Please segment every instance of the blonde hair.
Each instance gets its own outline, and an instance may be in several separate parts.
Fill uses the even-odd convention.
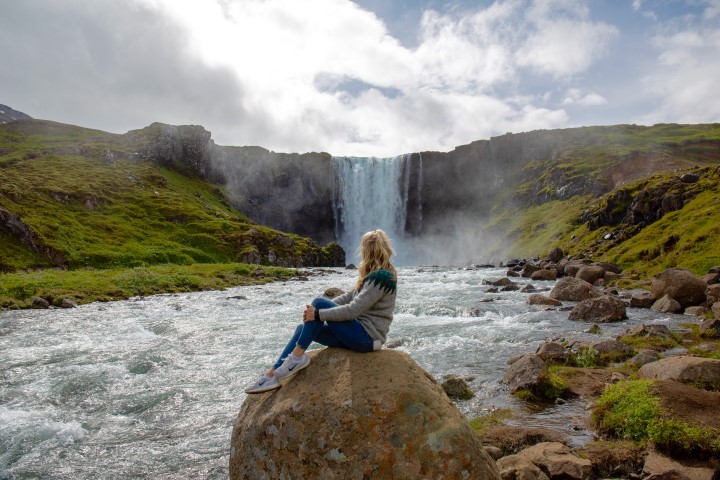
[[[383,269],[390,271],[393,275],[393,279],[397,280],[397,275],[395,269],[390,262],[390,258],[394,254],[390,240],[386,233],[382,230],[378,229],[364,234],[359,247],[359,251],[361,260],[358,269],[359,275],[355,288],[356,292],[360,290],[367,275],[375,271]]]

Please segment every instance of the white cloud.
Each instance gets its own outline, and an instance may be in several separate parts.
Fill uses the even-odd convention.
[[[26,100],[45,110],[50,118],[119,132],[156,122],[202,124],[212,132],[218,144],[258,144],[277,151],[325,150],[335,154],[388,155],[428,149],[445,150],[500,132],[559,127],[569,120],[563,108],[548,108],[549,96],[533,90],[533,80],[556,83],[561,89],[567,78],[580,76],[601,56],[617,33],[613,26],[593,21],[585,4],[574,0],[498,0],[489,6],[468,11],[423,12],[417,48],[404,47],[377,16],[348,0],[104,0],[76,0],[60,7],[51,0],[29,2],[13,2],[6,12],[27,16],[27,25],[0,20],[0,57],[11,59],[16,68],[0,74],[4,88],[12,83],[21,110]],[[31,30],[26,26],[46,17],[46,9],[74,29],[61,28],[48,21]],[[56,45],[62,54],[39,62],[38,52],[57,52]],[[45,91],[59,93],[43,100],[39,95]],[[62,104],[63,99],[72,99],[73,109]],[[32,65],[20,67],[25,58],[32,58]]]
[[[632,5],[633,10],[638,11],[641,9],[642,5],[642,0],[633,0]]]
[[[602,96],[594,92],[585,94],[579,89],[569,89],[567,92],[565,97],[562,102],[563,105],[578,105],[587,107],[603,105],[607,103],[607,100]]]
[[[659,52],[653,71],[644,77],[644,83],[649,94],[655,98],[658,106],[651,112],[638,118],[642,123],[670,122],[691,123],[720,122],[720,98],[717,94],[717,80],[720,76],[720,62],[714,59],[720,58],[720,27],[691,22],[685,29],[659,35],[654,39],[654,43]]]

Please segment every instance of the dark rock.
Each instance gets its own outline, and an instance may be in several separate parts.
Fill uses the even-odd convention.
[[[533,294],[528,297],[528,304],[531,305],[559,306],[561,306],[562,302],[558,300],[539,294]]]
[[[537,348],[536,355],[539,357],[547,364],[566,364],[569,357],[569,352],[560,344],[556,342],[545,342]]]
[[[709,285],[719,284],[720,280],[720,273],[709,273],[704,275],[700,278]]]
[[[463,379],[458,377],[453,377],[444,381],[441,386],[448,396],[453,399],[462,400],[467,400],[474,397],[474,393]]]
[[[564,275],[568,277],[575,277],[580,268],[584,265],[576,263],[575,263],[569,263],[564,266]]]
[[[601,329],[597,324],[593,324],[586,332],[586,333],[595,334],[601,334]]]
[[[345,269],[350,270],[355,270],[358,268],[353,264],[351,263],[346,266]]]
[[[651,308],[655,300],[650,293],[645,294],[636,294],[631,297],[629,306],[632,308]]]
[[[491,287],[484,291],[487,293],[498,293],[499,291],[500,290],[496,287]]]
[[[702,317],[710,311],[707,307],[703,306],[694,306],[690,307],[687,307],[684,312],[685,315]]]
[[[720,265],[716,266],[714,266],[709,269],[708,272],[709,273],[720,273]]]
[[[517,284],[508,278],[499,278],[501,279],[487,280],[483,280],[482,284],[489,285],[500,287],[515,285]]]
[[[345,293],[343,290],[335,287],[331,287],[331,288],[326,289],[323,294],[323,296],[329,299],[333,299]]]
[[[572,277],[566,277],[559,280],[548,297],[563,301],[581,301],[587,299],[596,297],[600,295],[594,287],[589,283],[580,279]]]
[[[689,173],[685,173],[679,177],[682,182],[687,183],[696,183],[698,182],[700,178],[698,175]]]
[[[520,291],[523,293],[529,293],[536,292],[537,290],[533,285],[529,284],[527,285],[525,285]]]
[[[500,291],[505,292],[512,291],[516,291],[520,290],[520,286],[516,284],[511,284],[513,285],[508,285],[501,288]]]
[[[541,267],[530,263],[526,263],[522,271],[521,276],[524,277],[529,278],[535,272],[541,269]]]
[[[659,299],[666,295],[675,300],[683,307],[702,304],[705,300],[705,291],[708,285],[701,279],[688,270],[676,268],[672,268],[664,271],[656,276],[652,281],[651,292],[654,298]]]
[[[514,454],[529,446],[544,442],[554,442],[565,443],[564,436],[554,430],[540,427],[521,426],[501,425],[503,426],[491,427],[481,434],[483,443],[491,445],[501,449],[504,455],[509,455]]]
[[[700,327],[700,330],[703,336],[710,337],[720,337],[720,319],[714,318],[716,319],[708,319],[704,320]]]
[[[508,261],[505,264],[506,267],[513,267],[517,266],[521,264],[521,260],[517,259],[512,259]]]
[[[555,269],[549,270],[551,269],[543,269],[534,272],[530,275],[532,280],[540,280],[549,281],[556,280],[557,276],[557,272]]]
[[[548,252],[548,260],[555,263],[560,262],[563,258],[564,254],[562,250],[558,247],[555,247]]]
[[[622,267],[615,263],[605,262],[595,262],[591,265],[594,265],[602,267],[606,273],[609,272],[618,275],[622,274]]]
[[[708,305],[712,306],[716,302],[720,301],[720,284],[715,284],[713,285],[709,285],[706,290],[706,300]]]
[[[397,339],[399,340],[395,340],[387,342],[383,347],[389,349],[394,349],[399,348],[399,347],[404,345],[405,341],[405,339]]]
[[[650,350],[646,350],[639,353],[627,361],[626,363],[635,367],[639,368],[646,364],[656,361],[660,359],[658,353]]]
[[[598,265],[587,265],[579,268],[578,272],[576,273],[575,277],[586,281],[591,284],[593,284],[604,276],[605,272],[604,268]]]
[[[225,298],[228,299],[232,299],[243,300],[247,300],[247,297],[243,295],[236,295],[234,296],[229,296]]]
[[[569,320],[582,320],[596,322],[612,322],[627,319],[626,308],[625,303],[611,296],[605,295],[598,297],[584,300],[577,304],[570,313]]]
[[[654,302],[651,308],[654,311],[662,312],[667,313],[678,313],[682,311],[682,305],[677,301],[672,298],[667,294],[661,298]]]
[[[667,326],[663,325],[650,325],[640,324],[631,328],[626,334],[632,336],[651,337],[650,336],[663,338],[666,339],[671,339],[672,337],[671,333]]]
[[[528,354],[522,356],[511,364],[509,366],[504,376],[503,381],[508,387],[512,393],[520,390],[534,390],[546,381],[548,368],[545,362],[539,356],[532,354]]]
[[[511,269],[510,269],[506,272],[506,276],[511,277],[519,277],[520,275],[519,273]]]
[[[598,342],[592,344],[592,348],[602,355],[607,355],[616,360],[627,358],[634,354],[633,348],[626,344],[613,339],[609,339]]]
[[[77,303],[69,299],[62,299],[61,304],[60,306],[63,308],[75,308],[77,307]]]
[[[50,307],[50,302],[45,299],[41,297],[36,297],[32,299],[32,307],[35,308],[42,309],[46,309]]]

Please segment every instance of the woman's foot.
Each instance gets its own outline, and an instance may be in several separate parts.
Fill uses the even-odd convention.
[[[279,388],[281,387],[279,380],[277,376],[271,376],[267,374],[263,374],[253,385],[245,389],[245,393],[250,394],[254,394],[261,393]]]
[[[310,357],[306,354],[301,355],[299,358],[290,353],[281,366],[276,369],[274,373],[276,377],[283,378],[291,375],[301,370],[309,365],[310,361]]]

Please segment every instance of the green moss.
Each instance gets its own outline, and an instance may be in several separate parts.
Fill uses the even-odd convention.
[[[470,424],[477,434],[482,435],[488,428],[503,424],[504,420],[512,418],[513,414],[512,410],[507,408],[503,409],[499,409],[482,416],[476,417],[470,420]]]
[[[624,335],[618,338],[619,341],[632,347],[636,350],[648,349],[656,351],[661,351],[676,347],[680,345],[682,341],[682,338],[680,334],[676,332],[671,332],[671,338],[667,338],[653,335],[643,336]]]
[[[512,393],[521,400],[530,401],[551,401],[561,397],[564,392],[568,389],[567,385],[561,375],[557,373],[558,369],[562,369],[564,367],[555,366],[551,366],[546,373],[542,376],[537,384],[531,389],[521,389]]]
[[[663,449],[680,450],[686,453],[698,453],[716,455],[720,452],[720,429],[689,424],[669,417],[662,409],[659,400],[652,390],[654,382],[650,380],[632,380],[618,383],[607,388],[600,397],[593,415],[594,421],[602,428],[617,437],[639,441],[650,440]]]
[[[573,355],[572,361],[577,367],[584,368],[592,368],[601,365],[600,355],[598,351],[594,348],[582,347],[580,351]]]

